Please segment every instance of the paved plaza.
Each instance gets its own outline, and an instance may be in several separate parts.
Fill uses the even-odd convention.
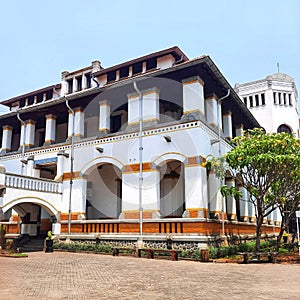
[[[183,260],[175,262],[158,259],[152,260],[127,256],[114,257],[107,255],[67,253],[57,252],[53,253],[31,252],[28,258],[14,258],[0,257],[0,300],[17,299],[150,299],[269,299],[300,299],[300,264],[289,265],[285,264],[247,264],[203,263]]]

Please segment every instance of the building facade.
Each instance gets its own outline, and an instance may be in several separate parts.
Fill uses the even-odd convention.
[[[243,197],[237,201],[230,197],[223,200],[219,191],[220,184],[235,185],[234,180],[229,177],[222,183],[213,172],[208,172],[205,166],[206,157],[222,155],[231,149],[229,141],[237,135],[241,135],[243,129],[258,128],[259,124],[221,73],[208,55],[189,60],[178,47],[173,47],[104,69],[99,61],[93,61],[90,66],[72,72],[62,71],[62,82],[1,102],[11,110],[0,117],[1,127],[0,185],[1,191],[0,203],[2,223],[6,224],[10,233],[24,233],[35,235],[45,232],[53,227],[56,233],[104,236],[132,235],[189,237],[195,239],[213,235],[254,233],[254,210],[246,191],[241,187]],[[263,228],[264,232],[272,232],[280,219],[274,212]]]
[[[269,133],[284,132],[292,133],[299,138],[299,123],[298,100],[298,95],[294,79],[288,75],[283,73],[277,73],[268,76],[264,79],[242,84],[235,84],[235,90],[241,98],[246,106],[264,129]]]

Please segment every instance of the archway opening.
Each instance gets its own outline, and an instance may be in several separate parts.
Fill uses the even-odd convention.
[[[118,218],[121,213],[122,209],[122,177],[121,170],[113,164],[109,163],[102,163],[97,165],[91,170],[87,176],[87,183],[86,206],[86,219],[114,219]]]
[[[168,218],[181,217],[185,210],[185,201],[184,178],[184,167],[183,163],[177,160],[170,160],[161,164],[160,173],[161,178],[160,185],[160,212],[162,217]]]

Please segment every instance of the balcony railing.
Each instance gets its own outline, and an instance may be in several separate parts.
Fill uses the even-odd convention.
[[[5,185],[6,187],[22,189],[52,193],[61,193],[61,184],[60,182],[56,182],[52,180],[46,179],[36,178],[25,176],[18,175],[14,174],[10,174],[6,173],[5,176]]]

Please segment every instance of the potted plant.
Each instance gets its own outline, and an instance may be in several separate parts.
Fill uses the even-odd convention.
[[[45,242],[46,245],[45,250],[46,253],[53,252],[53,236],[51,231],[48,231],[47,236]]]

